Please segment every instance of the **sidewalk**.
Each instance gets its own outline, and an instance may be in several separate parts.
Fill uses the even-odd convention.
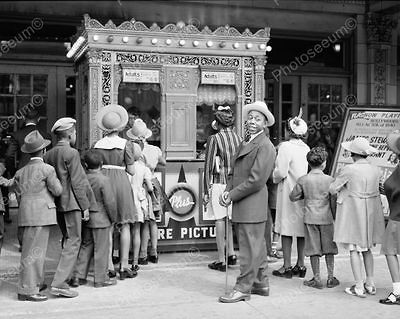
[[[400,307],[391,307],[378,304],[378,299],[386,297],[391,287],[391,283],[384,256],[377,255],[378,247],[375,251],[375,279],[378,290],[377,295],[362,299],[344,294],[344,288],[352,284],[353,279],[348,256],[342,253],[335,259],[335,274],[341,282],[341,286],[331,289],[317,290],[303,286],[303,279],[298,278],[288,279],[278,278],[271,275],[272,270],[280,267],[282,262],[271,263],[269,269],[271,293],[269,297],[253,295],[250,301],[233,304],[222,304],[217,302],[218,297],[225,292],[225,273],[208,269],[206,265],[216,257],[216,252],[201,252],[194,249],[184,253],[169,253],[161,254],[159,264],[142,265],[137,278],[119,281],[116,286],[105,288],[93,288],[93,274],[89,274],[89,283],[78,288],[79,297],[72,299],[54,298],[46,292],[49,296],[49,301],[41,303],[23,302],[16,300],[17,274],[8,274],[12,268],[16,271],[19,261],[18,248],[16,244],[7,240],[6,248],[0,259],[0,318],[72,318],[76,319],[105,318],[172,318],[250,318],[254,319],[263,318],[341,318],[398,318],[400,314]],[[50,244],[50,252],[46,261],[46,276],[45,281],[49,286],[59,257],[53,253],[59,250],[59,242],[56,240],[58,229],[54,227]],[[239,265],[229,268],[228,275],[228,288],[232,288],[239,273]],[[321,260],[322,278],[326,277],[325,263]],[[307,279],[311,278],[311,269],[307,258]],[[9,224],[6,230],[11,232]]]

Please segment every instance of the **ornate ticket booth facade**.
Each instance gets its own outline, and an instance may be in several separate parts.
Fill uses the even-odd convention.
[[[242,106],[257,100],[264,100],[265,90],[264,73],[266,47],[269,40],[269,27],[253,33],[247,29],[241,32],[232,27],[224,26],[212,31],[207,26],[200,30],[196,25],[170,24],[161,28],[155,23],[148,28],[144,23],[132,19],[117,26],[111,21],[104,25],[85,14],[83,25],[68,54],[75,62],[78,73],[77,98],[78,143],[81,149],[87,148],[102,136],[94,121],[99,109],[110,104],[119,104],[125,107],[130,114],[141,117],[152,131],[149,143],[159,146],[167,160],[167,166],[157,172],[169,198],[172,210],[162,215],[158,221],[159,231],[159,249],[171,251],[184,250],[189,247],[204,248],[213,248],[215,244],[215,233],[214,222],[202,205],[203,187],[204,145],[209,135],[213,133],[211,125],[215,108],[219,105],[229,105],[235,112],[237,133],[242,134]]]

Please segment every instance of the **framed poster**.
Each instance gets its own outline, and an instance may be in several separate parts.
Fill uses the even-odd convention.
[[[353,162],[348,151],[344,150],[341,146],[341,142],[351,141],[358,137],[363,137],[367,139],[373,147],[377,148],[379,152],[368,157],[369,162],[379,167],[381,171],[381,179],[383,183],[391,174],[397,165],[399,161],[396,154],[391,151],[387,146],[386,141],[386,136],[395,130],[400,129],[400,108],[387,108],[381,107],[377,108],[365,107],[355,107],[347,109],[334,157],[331,174],[333,177],[337,176],[340,168]],[[381,195],[382,203],[384,207],[384,213],[386,217],[389,213],[388,204],[385,196]]]

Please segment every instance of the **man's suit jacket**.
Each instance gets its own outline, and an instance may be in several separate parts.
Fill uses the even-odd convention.
[[[232,221],[240,223],[257,223],[267,221],[268,193],[266,183],[273,170],[276,153],[273,145],[267,136],[263,132],[248,143],[242,143],[234,159],[233,166],[233,173],[228,182],[227,191],[229,191],[233,202]]]
[[[56,215],[56,209],[54,197],[60,195],[63,189],[61,184],[57,177],[53,167],[45,163],[40,159],[34,159],[29,161],[27,165],[17,171],[12,184],[15,188],[19,199],[18,222],[18,226],[44,226],[57,224]]]
[[[69,141],[59,141],[52,149],[45,154],[44,161],[55,168],[57,175],[63,186],[63,191],[60,197],[56,198],[57,211],[62,212],[66,212],[78,210],[82,211],[87,209],[91,206],[97,207],[96,203],[89,202],[89,199],[95,196],[89,196],[92,191],[84,170],[81,164],[80,156],[78,151],[70,146]]]
[[[33,124],[29,124],[31,125],[26,125],[12,134],[11,136],[10,143],[7,149],[6,154],[7,165],[9,170],[12,170],[14,164],[10,164],[16,154],[17,155],[18,165],[18,169],[22,168],[29,162],[30,158],[29,154],[21,152],[21,147],[24,143],[25,138],[31,131],[38,130],[38,126]],[[39,129],[40,134],[46,139],[51,140],[51,136],[47,133]]]

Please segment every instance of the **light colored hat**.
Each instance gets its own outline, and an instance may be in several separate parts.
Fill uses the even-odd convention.
[[[370,145],[367,139],[361,137],[357,137],[352,141],[346,142],[342,142],[342,147],[346,150],[353,153],[361,155],[369,155],[373,153],[377,153],[378,151],[377,149],[371,146]]]
[[[301,118],[302,116],[302,108],[300,108],[299,113],[298,115],[293,118],[289,119],[289,120],[288,124],[290,129],[294,134],[299,135],[305,135],[308,129],[307,123]]]
[[[50,145],[51,141],[43,138],[43,137],[39,132],[38,130],[34,130],[27,135],[26,136],[24,140],[24,144],[22,145],[21,150],[24,153],[34,153]]]
[[[138,118],[140,119],[136,119],[134,123],[132,128],[127,131],[126,134],[129,138],[134,140],[143,137],[146,139],[147,139],[152,136],[152,131],[149,129],[147,127],[145,123],[142,119]]]
[[[399,154],[400,154],[400,132],[399,130],[395,130],[397,131],[392,132],[387,135],[387,145],[394,153]]]
[[[75,125],[76,121],[75,119],[68,117],[65,117],[58,119],[54,124],[51,130],[51,132],[58,131],[63,131],[68,129]]]
[[[245,114],[247,114],[251,111],[254,110],[264,114],[267,120],[267,125],[268,127],[272,126],[275,122],[275,119],[273,115],[269,110],[265,102],[261,101],[255,101],[254,103],[248,104],[243,107],[243,110]]]
[[[96,122],[99,128],[104,131],[120,131],[125,128],[128,122],[129,116],[125,108],[119,105],[115,104],[111,104],[100,109],[96,115]]]

